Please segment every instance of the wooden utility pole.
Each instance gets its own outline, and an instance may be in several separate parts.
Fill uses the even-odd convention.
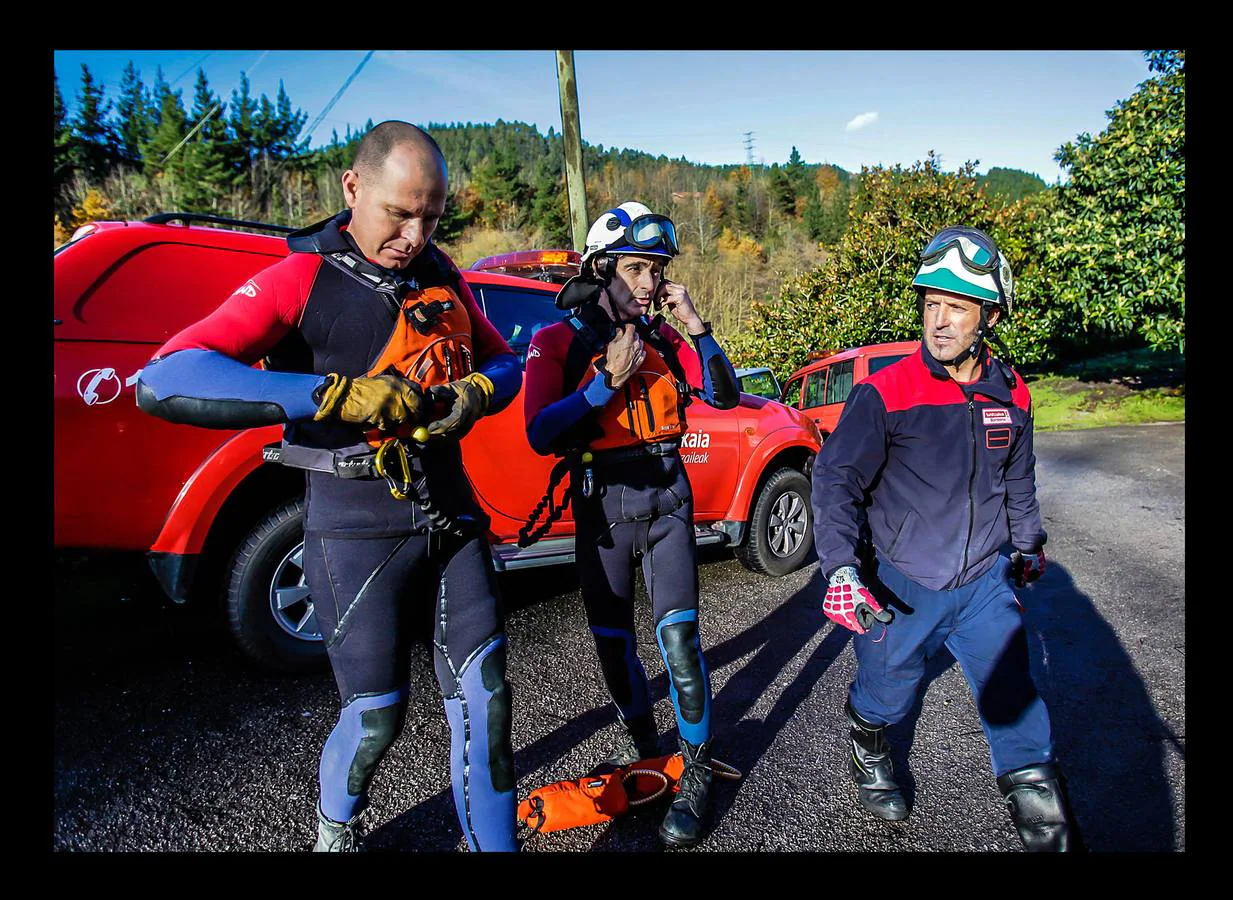
[[[573,55],[573,51],[556,50],[562,127],[563,147],[573,243],[574,248],[581,252],[584,248],[588,222],[587,217],[578,103]]]

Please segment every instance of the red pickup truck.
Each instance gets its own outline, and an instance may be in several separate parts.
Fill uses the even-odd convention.
[[[261,664],[291,670],[320,665],[323,651],[301,565],[304,476],[300,471],[263,463],[262,448],[280,439],[280,426],[228,432],[171,424],[139,412],[133,388],[139,371],[164,340],[210,312],[255,272],[287,255],[284,238],[237,229],[288,232],[289,228],[185,214],[161,214],[140,222],[99,222],[84,226],[54,254],[55,546],[144,550],[164,591],[177,602],[220,587],[232,632],[246,653]],[[743,394],[739,407],[724,412],[693,403],[682,451],[694,488],[698,544],[731,544],[745,566],[767,574],[783,575],[801,566],[812,548],[808,472],[821,440],[809,417],[774,401]],[[498,571],[573,561],[573,523],[567,513],[541,541],[519,549],[517,532],[545,491],[554,459],[537,456],[526,441],[520,397],[505,410],[480,422],[463,442],[464,464],[477,496],[492,520],[490,538]],[[553,302],[558,285],[520,277],[463,270],[486,315],[521,357],[536,330],[563,317]]]

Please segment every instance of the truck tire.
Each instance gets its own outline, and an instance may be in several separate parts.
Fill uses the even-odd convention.
[[[305,501],[301,498],[288,502],[270,513],[258,523],[241,543],[234,556],[225,594],[225,602],[231,631],[240,648],[248,658],[264,668],[284,672],[308,672],[323,670],[328,665],[323,641],[317,630],[311,597],[305,584],[301,561],[303,549]]]
[[[747,540],[734,550],[738,559],[749,570],[778,577],[788,574],[803,566],[813,547],[811,496],[811,483],[799,470],[785,467],[777,470],[766,480],[753,506]]]

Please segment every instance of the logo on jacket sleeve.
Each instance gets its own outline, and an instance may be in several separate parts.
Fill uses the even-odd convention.
[[[539,358],[541,354],[540,350],[536,346],[532,345],[529,349],[527,355],[528,358]]]
[[[1003,408],[986,408],[982,410],[983,425],[1011,425],[1011,420],[1010,410]]]
[[[236,290],[235,293],[244,295],[254,299],[259,291],[260,290],[254,281],[250,279],[243,285]]]

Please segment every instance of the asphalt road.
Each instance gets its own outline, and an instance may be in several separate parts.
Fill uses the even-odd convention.
[[[61,553],[55,556],[53,849],[87,851],[304,850],[315,838],[316,773],[320,749],[336,720],[338,700],[331,675],[277,676],[254,670],[230,647],[224,627],[210,612],[166,605],[139,556]],[[1052,714],[1059,757],[1069,776],[1073,806],[1092,850],[1185,850],[1185,423],[1037,435],[1038,485],[1050,540],[1045,578],[1023,593],[1035,678]],[[889,734],[913,814],[904,823],[881,823],[862,812],[847,777],[843,701],[855,668],[848,635],[821,616],[817,564],[780,580],[748,573],[727,551],[704,552],[700,578],[703,639],[712,677],[716,755],[745,773],[740,782],[717,781],[711,836],[693,851],[937,851],[1018,850],[1020,845],[994,783],[976,710],[958,666],[945,654],[931,661],[920,704]],[[557,568],[503,575],[510,638],[509,675],[515,694],[514,740],[520,797],[541,784],[582,775],[618,737],[571,572]],[[448,851],[464,848],[448,786],[448,730],[426,647],[413,658],[408,725],[373,781],[369,849]],[[665,807],[658,802],[614,823],[530,837],[524,851],[661,851],[655,832]],[[637,626],[665,745],[676,736],[666,679],[643,596]]]

